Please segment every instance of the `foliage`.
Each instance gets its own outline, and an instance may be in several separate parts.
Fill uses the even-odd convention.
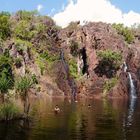
[[[54,52],[53,54],[46,50],[45,52],[44,50],[44,52],[40,54],[40,57],[46,60],[48,61],[46,62],[50,62],[50,63],[55,61],[59,59],[59,58]]]
[[[78,43],[72,40],[70,44],[70,53],[75,57],[77,57],[78,53],[79,45]]]
[[[20,113],[20,110],[19,109],[15,104],[11,103],[5,103],[1,105],[0,108],[0,120],[5,120],[6,121],[14,119],[18,117],[19,117]]]
[[[31,11],[30,11],[21,10],[16,13],[16,14],[19,18],[20,20],[24,20],[28,21],[34,19],[32,18],[38,15],[38,11],[37,10]]]
[[[12,87],[14,80],[13,81],[12,67],[11,69],[12,59],[8,56],[9,55],[5,53],[5,55],[3,54],[4,55],[0,55],[0,90],[2,94],[3,92],[3,94],[7,92],[9,88],[10,89]]]
[[[26,94],[28,90],[32,87],[33,83],[32,78],[29,77],[31,76],[26,75],[22,77],[20,77],[20,78],[16,80],[15,85],[15,86],[17,90],[18,91],[22,94],[20,95],[27,96],[24,94]]]
[[[38,84],[38,82],[37,78],[35,74],[33,74],[31,78],[32,78],[33,85],[34,84]]]
[[[5,40],[6,38],[10,36],[11,32],[10,27],[9,14],[5,12],[1,12],[0,15],[0,38]]]
[[[111,64],[113,67],[117,69],[120,65],[121,64],[122,56],[119,52],[115,52],[110,50],[107,50],[103,51],[99,51],[97,54],[101,61],[105,63],[106,63],[106,62]]]
[[[3,11],[0,13],[1,16],[5,16],[10,17],[11,15],[9,12]]]
[[[47,27],[45,24],[40,23],[36,23],[35,28],[36,32],[38,33],[42,33],[42,32],[46,31]]]
[[[97,67],[96,66],[95,71],[98,75],[99,76],[105,75],[109,78],[113,77],[116,73],[116,72],[119,68],[121,63],[122,57],[121,53],[112,51],[110,50],[104,50],[106,51],[101,51],[97,52],[97,54],[99,58],[99,63]]]
[[[16,68],[17,67],[18,68],[22,66],[22,58],[20,57],[16,58],[15,58],[14,62],[15,61]]]
[[[117,83],[118,82],[118,78],[114,77],[116,78],[113,78],[105,82],[103,88],[105,92],[109,92]]]
[[[2,77],[0,77],[0,90],[2,94],[4,94],[8,92],[9,87],[11,87],[12,83],[12,81],[6,77],[5,73],[3,71]]]
[[[15,41],[15,45],[18,51],[19,51],[23,50],[21,51],[28,50],[26,49],[32,47],[32,44],[28,41],[23,40],[19,39],[16,39]]]
[[[133,36],[132,30],[127,27],[123,27],[125,26],[122,24],[113,24],[112,26],[116,29],[119,34],[124,36],[126,42],[130,44],[131,43],[132,43],[134,39],[134,34]]]
[[[19,21],[14,30],[15,31],[13,31],[16,38],[24,40],[31,40],[33,38],[34,34],[34,33],[31,29],[31,23],[25,20],[20,20],[22,21]]]
[[[36,64],[39,66],[41,75],[43,75],[44,72],[46,67],[46,63],[45,63],[44,59],[40,58],[42,57],[37,57],[36,60]]]
[[[69,67],[70,75],[75,78],[78,78],[78,70],[77,63],[75,59],[71,59],[69,62]]]

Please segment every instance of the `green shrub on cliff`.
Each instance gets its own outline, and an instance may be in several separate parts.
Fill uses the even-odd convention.
[[[9,57],[8,51],[5,51],[5,53],[1,55],[0,56],[0,91],[3,97],[3,102],[4,100],[4,96],[8,91],[8,89],[12,88],[14,82],[13,78],[12,69],[12,61],[11,57]]]
[[[106,51],[101,51],[97,52],[97,54],[99,58],[99,63],[95,69],[96,74],[98,74],[98,76],[102,76],[105,75],[109,78],[113,77],[113,75],[114,77],[116,73],[119,68],[120,68],[122,57],[121,53],[112,51],[113,50],[104,50]]]
[[[105,93],[110,91],[117,83],[118,82],[118,78],[116,77],[111,79],[110,79],[105,82],[103,88],[103,89]]]
[[[75,78],[78,78],[78,70],[77,63],[75,59],[71,59],[69,62],[69,67],[70,75]]]
[[[44,52],[40,54],[40,57],[44,59],[49,63],[53,62],[59,59],[59,58],[60,57],[55,54],[53,54],[46,50],[45,52],[44,50]]]
[[[126,42],[129,43],[129,44],[133,42],[134,38],[134,33],[133,35],[132,30],[127,27],[123,27],[125,26],[122,24],[114,24],[112,25],[114,29],[115,28],[117,30],[118,34],[123,35],[125,39]]]
[[[28,41],[19,39],[15,39],[14,43],[15,41],[15,45],[18,51],[22,51],[27,50],[27,49],[32,47],[32,43],[31,43]]]
[[[33,38],[34,34],[34,33],[31,27],[31,23],[25,20],[22,20],[18,22],[13,32],[14,32],[14,36],[19,39],[26,40],[31,40]]]
[[[38,56],[35,61],[38,66],[40,68],[40,72],[42,76],[43,75],[45,71],[46,67],[46,65],[45,60]]]
[[[5,12],[1,12],[0,15],[0,38],[5,40],[6,38],[10,36],[11,32],[10,25],[10,19],[9,21],[10,17],[10,14],[9,14]]]
[[[29,21],[33,19],[34,17],[38,15],[38,11],[37,10],[31,11],[29,11],[21,10],[17,12],[16,15],[20,20],[24,20]]]
[[[115,68],[118,69],[121,63],[122,57],[121,53],[112,51],[113,50],[107,50],[103,51],[99,51],[97,54],[100,59],[101,62],[106,65],[106,64],[111,65],[113,65],[111,66]]]

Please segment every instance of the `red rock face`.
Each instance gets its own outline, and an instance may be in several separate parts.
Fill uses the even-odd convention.
[[[73,30],[66,28],[60,31],[59,36],[59,37],[61,41],[60,46],[70,55],[71,59],[72,57],[70,54],[69,45],[70,47],[70,41],[73,40],[79,43],[79,50],[83,48],[85,48],[86,52],[88,68],[88,72],[87,76],[83,76],[82,80],[77,82],[78,88],[78,93],[91,96],[92,95],[100,95],[103,91],[103,87],[105,80],[110,80],[104,75],[101,77],[95,73],[95,69],[97,66],[99,62],[97,55],[98,50],[105,50],[109,49],[114,51],[119,52],[122,54],[123,58],[122,64],[127,59],[129,50],[126,46],[123,37],[117,34],[117,33],[111,26],[111,25],[99,22],[100,23],[90,23],[82,27],[81,27],[77,24],[77,29]],[[128,83],[128,78],[127,73],[123,73],[123,69],[120,68],[115,76],[119,77],[117,83],[113,89],[108,93],[109,97],[127,97],[129,92]],[[131,59],[130,63],[131,62],[132,62],[131,66],[132,66],[131,70],[136,68],[135,67],[135,58]],[[136,70],[134,70],[135,72],[136,74]]]
[[[122,54],[122,60],[121,65],[115,74],[118,80],[115,86],[108,92],[107,96],[112,98],[113,97],[129,97],[129,82],[128,73],[123,71],[123,62],[125,61],[128,67],[128,71],[131,72],[132,77],[134,81],[135,87],[136,87],[138,96],[140,92],[140,44],[139,40],[130,45],[126,44],[123,37],[117,34],[116,30],[112,28],[111,24],[107,24],[100,22],[96,23],[88,23],[87,25],[81,26],[77,23],[76,27],[72,28],[68,27],[64,29],[58,31],[50,28],[47,33],[47,39],[51,45],[49,52],[50,51],[53,55],[54,51],[59,57],[60,49],[63,49],[64,53],[64,58],[68,66],[68,60],[75,59],[78,67],[77,74],[80,78],[75,79],[77,86],[77,92],[79,95],[100,97],[103,96],[104,88],[104,84],[106,80],[111,80],[111,78],[107,77],[107,74],[99,75],[95,70],[99,64],[99,59],[96,52],[103,50],[111,50]],[[55,63],[52,69],[53,75],[52,77],[46,72],[46,75],[41,75],[39,70],[35,70],[35,74],[39,77],[44,91],[46,91],[53,95],[63,94],[67,96],[67,95],[71,95],[73,86],[73,78],[70,74],[70,71],[66,69],[61,58],[57,63]],[[36,65],[32,61],[33,58],[30,58],[29,52],[25,51],[23,55],[23,59],[32,71]],[[78,43],[77,56],[72,56],[70,47],[72,41]],[[13,46],[10,46],[10,55],[15,58],[18,54],[18,51],[14,47],[14,43]],[[42,40],[38,37],[33,40],[34,47],[38,45],[37,44]],[[54,25],[50,21],[49,26]],[[44,43],[44,46],[47,46],[47,43]],[[47,24],[47,21],[43,21]]]
[[[126,60],[128,67],[128,71],[131,73],[132,77],[133,80],[136,88],[138,98],[140,95],[140,44],[136,43],[132,45],[128,52],[127,61]]]

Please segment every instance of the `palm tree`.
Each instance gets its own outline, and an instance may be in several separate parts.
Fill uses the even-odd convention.
[[[10,88],[12,81],[6,78],[5,74],[4,73],[0,79],[0,90],[2,97],[3,104],[5,101],[5,94],[8,93],[8,89]]]
[[[32,87],[33,83],[32,79],[27,75],[24,76],[19,78],[15,83],[16,85],[15,86],[17,91],[19,92],[22,99],[24,103],[24,112],[26,116],[27,114],[27,117],[30,109],[29,95],[28,94],[30,88]]]

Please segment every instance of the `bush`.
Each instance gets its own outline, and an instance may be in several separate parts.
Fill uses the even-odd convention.
[[[114,29],[115,28],[117,30],[118,34],[123,35],[125,39],[126,42],[129,43],[129,44],[133,42],[134,38],[134,36],[132,32],[128,27],[124,27],[124,25],[122,24],[114,24],[112,25]]]
[[[104,50],[106,51],[101,51],[97,52],[97,54],[99,58],[99,63],[97,67],[95,68],[95,72],[100,76],[105,75],[109,78],[113,77],[116,73],[116,72],[120,67],[121,62],[122,58],[122,57],[121,53],[112,51],[110,50]]]
[[[0,90],[4,97],[4,94],[8,92],[8,89],[12,88],[14,82],[13,78],[12,69],[11,64],[12,66],[12,59],[9,57],[8,56],[7,52],[5,55],[0,55]]]
[[[103,87],[104,91],[104,92],[108,92],[117,84],[118,80],[118,78],[114,77],[116,78],[113,78],[105,82]]]
[[[31,40],[33,38],[34,34],[34,32],[31,28],[31,23],[25,20],[21,20],[21,22],[20,20],[14,30],[14,34],[16,38],[24,40]]]
[[[16,39],[15,41],[15,45],[18,51],[22,51],[26,50],[31,47],[32,47],[32,44],[28,41],[23,40],[19,39]]]
[[[24,75],[26,76],[21,77],[18,79],[17,80],[15,84],[16,89],[22,94],[23,94],[24,97],[24,94],[26,94],[28,90],[32,87],[33,83],[32,78],[31,79],[28,75]]]
[[[116,64],[116,67],[119,66],[117,64],[120,64],[121,59],[122,61],[122,56],[119,52],[115,52],[111,50],[104,50],[106,51],[101,51],[97,52],[97,56],[102,60],[104,61],[108,61],[113,63]]]
[[[44,59],[49,63],[53,62],[59,59],[59,57],[55,54],[53,54],[48,51],[44,51],[44,52],[40,54],[40,57]]]
[[[28,21],[34,19],[32,18],[38,15],[38,11],[37,10],[31,11],[30,11],[21,10],[16,13],[17,18],[18,16],[20,20],[24,20]]]
[[[5,103],[1,105],[0,108],[0,120],[5,120],[6,121],[18,118],[20,115],[20,110],[15,104],[11,103]]]
[[[11,16],[6,13],[2,12],[1,14],[0,12],[0,38],[5,40],[6,38],[10,36],[11,32],[10,25],[9,17]]]
[[[78,78],[78,70],[77,63],[75,59],[71,59],[69,62],[69,71],[71,76],[75,78]]]
[[[46,64],[44,60],[45,59],[40,58],[42,57],[37,57],[36,59],[36,63],[40,69],[41,76],[42,75],[43,75],[46,68]]]
[[[33,74],[31,78],[32,78],[33,84],[38,84],[38,82],[37,78],[35,74]]]

